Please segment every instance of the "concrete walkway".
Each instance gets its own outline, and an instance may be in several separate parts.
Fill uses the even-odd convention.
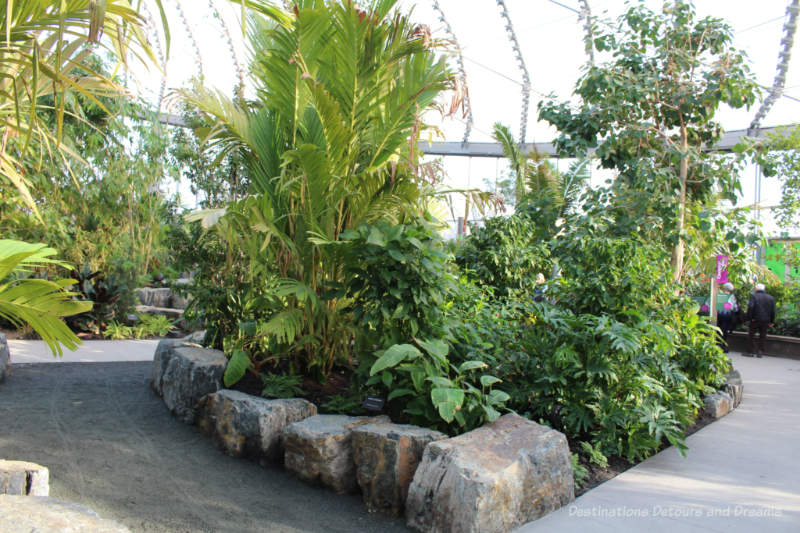
[[[62,357],[54,356],[45,342],[40,340],[8,340],[12,364],[29,363],[99,362],[144,361],[152,361],[158,340],[92,340],[84,341],[75,352],[64,349]]]
[[[698,532],[800,532],[800,361],[768,357],[757,359],[732,354],[733,365],[741,371],[744,384],[743,402],[734,412],[687,438],[689,449],[684,459],[673,447],[664,451],[583,495],[572,504],[517,530],[526,533],[549,532]]]

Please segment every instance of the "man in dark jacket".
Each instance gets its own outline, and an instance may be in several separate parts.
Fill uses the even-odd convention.
[[[764,345],[768,327],[773,325],[775,318],[775,305],[774,298],[765,292],[765,285],[760,283],[756,285],[754,293],[749,300],[747,311],[747,318],[749,319],[748,346],[750,353],[755,355],[760,358],[765,350]],[[754,336],[757,330],[759,333],[759,342],[758,351],[755,350]]]

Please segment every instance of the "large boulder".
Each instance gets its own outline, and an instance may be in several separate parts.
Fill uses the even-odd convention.
[[[112,521],[102,519],[93,511],[87,507],[46,497],[36,497],[0,495],[0,530],[4,533],[61,533],[80,532],[103,533],[130,533],[129,529]]]
[[[429,443],[410,487],[406,503],[406,519],[409,527],[426,532],[470,532],[479,533],[506,532],[538,518],[574,500],[574,490],[571,457],[566,438],[562,433],[512,414],[507,414],[492,423],[457,437]]]
[[[154,355],[152,387],[161,396],[166,406],[181,420],[187,423],[195,423],[197,403],[206,395],[216,392],[222,388],[222,381],[227,359],[222,351],[203,348],[177,340],[165,339],[159,342]]]
[[[274,399],[270,400],[231,390],[224,389],[204,397],[199,403],[197,413],[197,424],[202,432],[211,438],[225,453],[234,457],[250,456],[271,461],[281,461],[283,457],[283,431],[288,424],[302,420],[317,414],[317,407],[312,403],[303,399]]]
[[[6,338],[4,334],[0,333],[0,383],[7,377],[10,367],[10,354]]]
[[[343,415],[318,415],[287,425],[284,432],[285,468],[307,483],[320,484],[341,493],[354,492],[357,486],[352,447],[352,430],[356,427],[372,423],[389,423],[388,417],[355,417]]]
[[[385,511],[395,514],[400,514],[404,507],[409,487],[427,444],[431,442],[446,439],[447,435],[437,431],[416,426],[385,423],[386,424],[368,424],[355,428],[352,432],[352,443],[357,481],[362,493],[363,501],[371,511]]]
[[[731,409],[738,407],[741,402],[743,395],[743,383],[740,372],[737,370],[733,370],[727,375],[726,384],[723,386],[722,391],[727,393],[732,399],[732,404]]]
[[[170,298],[171,300],[172,292],[170,288],[153,288],[148,287],[136,289],[136,294],[141,303],[146,306],[161,308],[166,308],[171,307]]]
[[[728,393],[718,391],[709,395],[704,398],[704,411],[713,418],[718,419],[728,414],[733,408],[734,400]]]
[[[12,461],[0,459],[0,494],[27,496],[49,496],[49,470],[45,467],[34,463],[21,461]]]

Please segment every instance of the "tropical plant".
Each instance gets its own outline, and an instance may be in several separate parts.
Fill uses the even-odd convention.
[[[547,234],[552,232],[555,222],[548,207],[552,205],[552,198],[546,197],[537,201],[536,206],[529,205],[521,206],[515,214],[507,217],[494,217],[486,219],[482,227],[473,227],[471,234],[462,241],[456,251],[456,261],[459,266],[469,272],[480,284],[494,288],[498,296],[504,296],[515,290],[533,290],[539,273],[549,275],[552,265],[548,243]],[[539,211],[536,207],[542,207]]]
[[[593,41],[599,52],[610,52],[611,61],[590,67],[578,82],[576,93],[580,100],[578,106],[550,101],[540,103],[540,117],[558,128],[560,134],[555,143],[562,156],[583,157],[592,149],[603,167],[616,169],[620,175],[615,184],[620,190],[627,189],[631,214],[642,220],[658,217],[662,245],[672,250],[673,277],[678,281],[684,274],[685,227],[693,222],[687,218],[693,203],[703,201],[719,190],[725,198],[734,201],[739,185],[738,176],[728,160],[708,153],[703,149],[721,139],[722,129],[715,119],[716,111],[723,103],[735,108],[750,106],[756,99],[756,85],[747,68],[744,56],[731,45],[733,30],[719,19],[709,18],[698,20],[690,1],[664,1],[662,13],[655,13],[642,4],[632,5],[608,31],[601,31]]]
[[[328,285],[342,280],[342,264],[334,244],[345,230],[376,219],[401,220],[418,209],[419,188],[416,181],[419,154],[415,145],[424,126],[420,118],[435,105],[435,98],[450,82],[444,59],[435,59],[429,33],[399,13],[392,13],[397,0],[374,0],[361,9],[355,2],[324,2],[301,0],[288,12],[262,1],[250,1],[249,40],[254,52],[251,68],[257,84],[257,101],[247,107],[202,88],[182,93],[190,103],[217,121],[206,135],[207,143],[220,154],[239,153],[248,177],[251,195],[228,206],[224,217],[214,227],[229,248],[241,251],[250,269],[250,283],[262,287],[266,280],[278,278],[265,308],[267,317],[254,323],[253,334],[240,335],[230,344],[237,368],[231,379],[264,355],[265,346],[276,356],[289,355],[295,369],[325,376],[336,361],[349,361],[352,335],[342,299],[323,297]]]
[[[91,302],[81,302],[73,300],[74,294],[67,289],[76,280],[68,279],[50,280],[19,277],[30,273],[34,267],[69,266],[53,257],[57,252],[43,244],[31,244],[20,241],[1,239],[0,244],[0,317],[10,322],[17,327],[27,324],[37,332],[55,354],[62,355],[61,343],[70,350],[75,350],[80,341],[64,323],[62,318],[84,312],[92,308]]]
[[[28,180],[21,171],[22,158],[36,147],[43,153],[68,153],[73,159],[80,160],[79,154],[61,145],[63,123],[69,94],[79,93],[101,105],[98,95],[122,96],[123,90],[99,72],[89,70],[83,60],[95,51],[92,46],[97,44],[124,63],[129,51],[142,59],[154,59],[143,29],[145,21],[127,0],[106,0],[102,1],[70,0],[55,2],[48,0],[27,0],[1,3],[0,8],[0,28],[2,56],[0,60],[0,121],[3,133],[0,148],[0,179],[11,183],[33,212],[37,213],[37,206],[30,193]],[[42,125],[38,119],[43,97],[50,97],[56,116],[55,133]],[[162,18],[168,39],[169,35],[162,8]],[[12,145],[7,141],[18,137],[21,141]],[[160,9],[161,0],[155,0]],[[78,66],[83,72],[76,73]]]
[[[734,148],[737,152],[749,154],[761,168],[765,176],[778,178],[781,182],[782,193],[780,203],[775,209],[778,225],[788,230],[795,227],[800,213],[800,127],[794,127],[773,133],[768,133],[766,141],[758,141],[752,140],[746,141]]]
[[[346,261],[346,280],[340,295],[351,301],[359,359],[358,376],[369,390],[386,395],[389,408],[412,422],[453,432],[465,431],[497,418],[508,399],[508,394],[493,388],[501,380],[487,372],[487,363],[480,360],[459,358],[462,354],[470,355],[473,351],[458,343],[459,337],[451,333],[451,323],[459,323],[454,307],[457,287],[443,243],[428,221],[421,220],[413,224],[393,225],[384,221],[362,225],[343,234],[345,241],[339,244]]]
[[[116,321],[111,321],[102,333],[103,337],[114,340],[121,340],[134,338],[136,335],[133,327],[125,325]]]
[[[138,314],[139,322],[135,328],[135,333],[137,338],[149,337],[151,336],[164,337],[176,328],[174,324],[167,316],[162,315]]]
[[[561,177],[556,169],[549,163],[544,155],[534,151],[527,153],[523,152],[520,145],[516,142],[509,128],[499,123],[495,123],[493,133],[494,138],[501,144],[505,156],[509,162],[514,182],[514,204],[519,205],[525,202],[527,198],[549,195],[557,202],[563,202]]]

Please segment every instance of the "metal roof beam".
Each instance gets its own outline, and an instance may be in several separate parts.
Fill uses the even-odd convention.
[[[466,143],[454,142],[420,142],[420,149],[427,155],[452,156],[481,157],[500,158],[504,157],[501,144],[492,142],[470,142]],[[721,140],[709,151],[722,152],[730,152],[734,146],[740,142],[743,138],[748,137],[746,129],[726,131]],[[555,146],[549,142],[543,143],[524,143],[520,149],[525,153],[535,150],[548,156],[557,157]],[[750,138],[765,138],[767,133],[773,133],[783,128],[789,128],[793,126],[786,126],[761,128]]]
[[[422,140],[419,144],[421,151],[427,155],[477,157],[500,158],[504,157],[502,146],[495,142],[437,142],[429,143]],[[735,145],[747,136],[748,129],[739,129],[725,132],[721,140],[709,151],[722,152],[730,152]],[[538,143],[524,143],[521,148],[523,152],[527,153],[534,149],[540,153],[553,157],[558,157],[553,143],[546,142]],[[185,128],[189,126],[182,116],[171,114],[159,114],[159,121],[164,124]],[[774,133],[782,129],[789,129],[793,125],[759,128],[750,138],[765,138],[767,133]]]

